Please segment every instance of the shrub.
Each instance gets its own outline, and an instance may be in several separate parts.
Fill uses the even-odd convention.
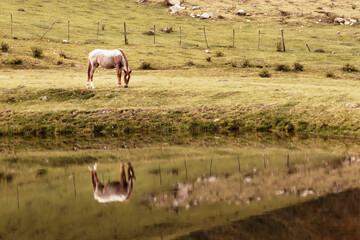
[[[101,24],[103,25],[101,27],[104,32],[105,29],[105,24]]]
[[[3,42],[1,44],[1,48],[2,52],[8,52],[9,48],[9,45],[7,43]]]
[[[57,65],[62,65],[63,63],[60,59],[58,62],[57,60]]]
[[[335,74],[332,72],[327,72],[326,75],[327,78],[335,78]]]
[[[276,51],[278,52],[282,52],[282,43],[281,42],[277,42],[276,45]]]
[[[277,71],[287,72],[290,71],[290,67],[288,65],[282,64],[278,64],[275,69]]]
[[[232,67],[236,68],[237,67],[237,63],[234,61],[232,62],[231,63]]]
[[[43,57],[43,49],[39,47],[31,47],[32,54],[34,58],[39,58]]]
[[[358,70],[355,66],[351,65],[348,63],[342,67],[342,70],[346,72],[358,72]]]
[[[185,63],[186,64],[184,65],[191,66],[195,65],[193,61],[188,61]]]
[[[242,63],[242,67],[244,68],[251,67],[250,60],[246,59],[244,59]]]
[[[15,58],[9,61],[8,62],[9,65],[21,65],[23,63],[22,59],[18,58]]]
[[[69,58],[68,57],[65,52],[64,53],[61,49],[59,55],[59,56],[65,59]]]
[[[223,52],[219,51],[216,51],[215,53],[217,57],[220,57],[224,56]]]
[[[294,67],[294,71],[304,71],[304,66],[301,64],[297,62],[295,62],[293,66]]]
[[[263,78],[270,78],[271,76],[271,75],[268,71],[267,69],[263,69],[263,70],[259,72],[259,76]]]
[[[152,69],[151,64],[152,63],[146,62],[142,62],[140,68],[144,70],[148,70]]]
[[[206,61],[211,62],[211,57],[209,55],[207,58],[206,56]]]

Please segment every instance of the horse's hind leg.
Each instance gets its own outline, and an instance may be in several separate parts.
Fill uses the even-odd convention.
[[[90,74],[92,70],[92,65],[89,59],[88,72],[88,78],[86,84],[85,84],[87,88],[89,88],[89,84],[91,77],[90,78],[91,75]]]
[[[99,65],[100,64],[94,63],[96,64],[92,64],[92,67],[90,71],[90,82],[91,80],[90,84],[92,88],[95,88],[93,84],[93,79],[94,73],[96,69]]]

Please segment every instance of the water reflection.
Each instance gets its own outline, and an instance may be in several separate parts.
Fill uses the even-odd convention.
[[[134,181],[136,178],[131,164],[129,161],[127,170],[128,174],[128,180],[126,180],[126,176],[123,163],[121,166],[121,177],[120,182],[118,181],[108,182],[105,186],[99,181],[96,170],[97,170],[97,163],[92,167],[88,167],[91,173],[95,200],[101,203],[114,202],[121,202],[125,201],[129,199],[133,190]]]

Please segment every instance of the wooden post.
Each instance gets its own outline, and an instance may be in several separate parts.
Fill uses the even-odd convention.
[[[159,172],[160,180],[160,184],[162,184],[161,174],[161,170],[160,165],[159,163]]]
[[[124,22],[124,35],[125,45],[129,44],[128,43],[126,33],[126,22]]]
[[[203,29],[205,40],[207,47],[208,48],[209,48],[206,35],[205,27],[203,27]]]
[[[73,180],[74,190],[74,194],[76,198],[76,184],[75,179],[75,175],[73,172]]]
[[[180,47],[182,45],[181,38],[182,37],[181,34],[181,26],[180,29]]]
[[[155,40],[156,36],[155,28],[156,29],[154,24],[154,46],[156,42]]]
[[[185,166],[186,178],[186,182],[187,180],[187,167],[185,159],[184,162]]]
[[[211,177],[212,169],[212,165],[213,159],[211,159],[210,166],[210,175]]]
[[[102,176],[103,184],[105,184],[104,177],[104,173],[102,171]]]
[[[281,29],[282,38],[283,46],[283,51],[285,52],[286,51],[285,47],[285,43],[284,38],[283,29]]]
[[[233,48],[235,48],[235,29],[233,29]]]
[[[13,16],[11,13],[11,35],[13,35]]]
[[[70,21],[68,21],[68,42],[69,44],[70,34]]]
[[[287,166],[289,169],[290,165],[289,158],[289,153],[287,156]]]
[[[258,45],[257,49],[259,50],[260,44],[260,37],[261,31],[259,28],[258,33]]]
[[[238,169],[239,173],[241,170],[240,161],[240,157],[238,155]]]
[[[18,185],[17,188],[17,201],[18,211],[20,207],[19,202],[19,194]]]
[[[267,168],[265,156],[263,153],[264,168],[265,170]]]
[[[41,40],[52,27],[56,22],[55,20],[52,24],[46,31],[42,36],[40,39]]]
[[[99,29],[99,21],[98,23],[97,26],[98,24],[97,29],[97,40],[98,42]]]
[[[306,44],[307,47],[309,52],[311,52],[310,48],[308,44]]]

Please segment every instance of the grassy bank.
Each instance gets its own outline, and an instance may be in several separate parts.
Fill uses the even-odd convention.
[[[344,73],[344,79],[332,79],[314,76],[308,73],[287,72],[275,73],[271,79],[257,77],[257,69],[234,69],[230,70],[208,69],[187,69],[187,70],[151,71],[135,71],[129,90],[116,88],[113,71],[99,71],[94,90],[85,90],[83,74],[76,71],[61,72],[57,71],[40,71],[34,70],[2,71],[1,76],[4,84],[0,91],[0,105],[3,110],[0,114],[0,131],[2,135],[27,135],[86,134],[116,134],[145,132],[155,134],[181,133],[185,134],[216,133],[236,133],[248,131],[278,131],[288,133],[296,132],[356,135],[360,134],[359,123],[360,103],[356,95],[360,88],[356,73]],[[62,79],[57,82],[52,79]]]

